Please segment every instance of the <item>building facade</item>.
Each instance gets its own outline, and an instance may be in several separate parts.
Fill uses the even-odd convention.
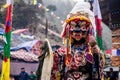
[[[112,49],[120,49],[120,33],[119,35],[120,31],[120,4],[119,6],[120,0],[99,0],[101,10],[102,16],[102,20],[105,24],[109,26],[109,27],[112,31]]]

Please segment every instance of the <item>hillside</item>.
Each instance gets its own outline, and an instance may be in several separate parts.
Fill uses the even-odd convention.
[[[68,13],[69,13],[76,2],[75,2],[72,0],[49,0],[51,1],[45,0],[37,0],[38,2],[38,4],[37,5],[33,5],[33,0],[15,0],[13,11],[13,29],[16,29],[29,28],[29,29],[32,34],[37,36],[37,38],[39,38],[44,41],[46,34],[45,30],[46,24],[46,20],[47,18],[48,22],[47,26],[49,30],[48,31],[48,37],[46,37],[50,40],[51,44],[60,44],[61,46],[62,42],[62,39],[60,38],[60,34],[62,30],[62,25],[61,21],[62,23],[66,18]],[[106,36],[103,35],[104,38],[103,43],[104,41],[104,45],[103,45],[106,50],[107,46],[110,46],[107,48],[110,48],[111,43],[110,39],[108,40]],[[2,11],[0,14],[1,19],[0,17],[0,23],[5,23],[5,9],[3,13]],[[106,34],[108,30],[104,30],[104,34]],[[43,5],[41,6],[43,7],[38,7],[40,6],[39,4]],[[46,8],[50,10],[48,12],[46,9]],[[109,36],[110,38],[110,35]]]
[[[14,0],[13,11],[13,19],[12,19],[13,21],[12,30],[27,28],[29,28],[29,29],[33,35],[35,35],[39,38],[44,41],[45,37],[45,33],[46,35],[45,31],[46,21],[46,19],[47,13],[49,17],[49,15],[46,11],[45,13],[45,9],[39,8],[39,6],[37,5],[33,5],[33,1],[29,0]],[[62,44],[62,39],[60,38],[60,33],[62,29],[61,24],[59,20],[57,21],[58,20],[53,20],[55,18],[51,18],[52,20],[49,20],[48,18],[48,28],[50,28],[50,30],[48,32],[48,37],[52,45],[53,44]],[[5,17],[6,9],[3,9],[2,13],[1,11],[0,14],[0,22],[1,24],[5,24]],[[40,2],[43,6],[44,4],[42,0],[41,0],[37,0],[39,4]],[[6,3],[1,1],[0,1],[2,5]],[[57,33],[54,33],[57,32],[58,36],[59,34],[59,37],[55,35]],[[59,27],[61,28],[58,28],[58,24],[55,23],[59,23]],[[45,27],[43,28],[42,26],[41,28],[41,24],[43,26]],[[58,22],[53,22],[56,21]]]

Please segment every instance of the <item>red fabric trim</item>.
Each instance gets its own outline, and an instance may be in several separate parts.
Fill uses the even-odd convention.
[[[106,54],[111,54],[111,50],[106,50]]]
[[[7,9],[6,21],[5,28],[5,33],[6,33],[10,32],[11,28],[11,15],[12,5],[9,5]]]
[[[4,56],[4,60],[6,63],[8,58],[6,56],[5,58]]]
[[[102,30],[101,23],[101,19],[98,19],[98,16],[95,16],[96,25],[96,29],[98,33],[98,37],[101,37],[102,35]]]

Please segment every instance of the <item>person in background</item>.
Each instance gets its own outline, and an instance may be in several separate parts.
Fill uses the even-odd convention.
[[[36,76],[33,71],[31,71],[29,76],[29,80],[36,80]]]
[[[117,76],[118,74],[118,80],[120,80],[120,66],[119,68]]]
[[[21,71],[19,75],[19,80],[29,80],[28,78],[28,74],[29,73],[25,72],[25,68],[21,68]]]
[[[102,68],[105,66],[103,66],[105,63],[103,59],[103,55],[104,56],[100,51],[99,46],[98,48],[97,42],[93,41],[95,42],[92,42],[90,43],[91,47],[91,51],[93,55],[94,62],[93,67],[93,80],[101,80],[102,74],[101,76],[102,72],[101,74],[102,71]]]
[[[10,80],[15,80],[13,75],[12,77],[10,74]]]
[[[110,72],[108,72],[108,79],[111,80],[119,80],[117,75],[113,70],[113,68],[110,68]]]

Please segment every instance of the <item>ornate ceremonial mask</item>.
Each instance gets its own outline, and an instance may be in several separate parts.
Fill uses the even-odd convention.
[[[68,29],[65,29],[69,31],[68,32],[66,30],[66,33],[68,33],[68,36],[70,36],[76,40],[78,41],[82,38],[85,38],[87,36],[90,25],[90,20],[85,16],[81,15],[77,16],[79,15],[73,15],[68,19],[66,20],[66,24],[67,22],[66,27]]]

